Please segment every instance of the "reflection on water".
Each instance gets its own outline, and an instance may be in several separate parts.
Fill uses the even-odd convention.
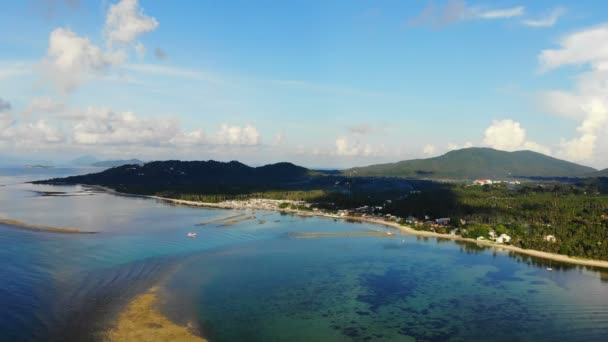
[[[35,176],[8,174],[0,170],[1,184],[12,184],[0,188],[0,216],[36,224],[73,227],[102,232],[96,235],[61,235],[28,231],[0,224],[0,337],[9,340],[84,340],[102,337],[117,315],[133,297],[156,285],[163,286],[162,311],[178,323],[197,322],[202,333],[213,341],[322,340],[336,341],[399,340],[486,340],[489,336],[496,340],[607,339],[608,334],[608,277],[605,271],[555,262],[469,243],[425,237],[399,236],[389,239],[380,236],[350,237],[355,231],[364,232],[380,228],[372,225],[257,211],[213,210],[176,206],[137,197],[117,196],[77,186],[56,187],[16,184]],[[217,224],[196,225],[202,222],[219,222],[228,217],[248,217],[253,215],[264,218],[264,225],[253,219],[224,227]],[[289,239],[294,232],[332,235],[332,239]],[[185,234],[196,230],[198,237],[190,240]]]

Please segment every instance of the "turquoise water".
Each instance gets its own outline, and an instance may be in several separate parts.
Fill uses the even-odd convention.
[[[28,174],[28,170],[0,172],[0,216],[38,224],[65,226],[101,232],[94,235],[69,235],[33,232],[0,224],[0,340],[98,340],[111,325],[117,313],[132,297],[159,283],[163,289],[162,311],[178,323],[192,322],[203,335],[214,341],[310,341],[509,340],[608,340],[608,272],[546,261],[469,244],[411,236],[308,239],[291,239],[288,232],[311,232],[349,231],[387,228],[318,218],[303,218],[260,211],[253,214],[266,223],[251,220],[229,227],[219,227],[216,223],[195,228],[195,224],[242,213],[235,210],[213,210],[175,206],[149,199],[112,195],[80,187],[53,187],[18,184],[25,180],[45,177],[45,173]],[[53,170],[54,174],[72,174],[80,170]],[[197,239],[185,238],[188,231],[198,231]]]

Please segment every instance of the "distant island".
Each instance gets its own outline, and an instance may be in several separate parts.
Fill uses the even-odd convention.
[[[144,164],[144,162],[138,159],[130,159],[126,160],[113,160],[99,161],[91,163],[90,165],[94,167],[116,167],[125,165],[138,164]]]
[[[103,186],[121,192],[215,207],[247,207],[291,211],[345,218],[372,220],[411,227],[418,231],[491,243],[591,259],[608,260],[608,178],[596,177],[598,170],[528,151],[512,152],[473,148],[450,152],[440,157],[328,172],[312,170],[289,163],[280,163],[257,167],[251,167],[238,162],[196,161],[161,161],[124,165],[96,173],[36,182],[46,184],[79,184]]]
[[[35,164],[28,164],[24,166],[26,167],[24,168],[37,169],[50,169],[55,167],[53,165]]]

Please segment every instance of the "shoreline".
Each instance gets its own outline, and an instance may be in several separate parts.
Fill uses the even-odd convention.
[[[565,263],[608,269],[608,261],[600,260],[578,258],[565,255],[535,250],[522,248],[510,245],[499,244],[485,240],[479,241],[474,239],[426,231],[416,230],[408,226],[404,226],[394,222],[389,222],[377,219],[352,216],[340,216],[331,214],[316,212],[312,212],[294,209],[285,209],[257,207],[249,205],[234,205],[226,203],[218,203],[200,202],[169,198],[156,196],[137,195],[146,198],[168,202],[173,204],[207,208],[244,210],[248,209],[261,210],[265,210],[295,214],[299,216],[319,217],[349,221],[355,221],[380,225],[394,228],[409,235],[449,239],[455,241],[461,241],[475,244],[514,252],[544,259]],[[277,200],[277,202],[287,202],[285,201]]]
[[[0,224],[5,224],[13,227],[35,231],[55,233],[66,234],[98,234],[94,231],[85,231],[78,229],[74,228],[60,227],[56,227],[43,225],[39,225],[27,223],[22,221],[5,218],[0,217]]]

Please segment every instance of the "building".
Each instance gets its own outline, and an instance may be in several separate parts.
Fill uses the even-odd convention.
[[[511,239],[511,237],[506,234],[502,233],[499,237],[497,237],[495,241],[498,243],[509,243]]]
[[[440,225],[448,225],[450,222],[450,218],[439,218],[435,220],[436,223]]]
[[[412,216],[408,216],[405,221],[406,221],[407,224],[413,224],[417,223],[417,219],[416,218]]]
[[[479,180],[475,180],[474,183],[476,185],[489,185],[493,184],[493,181],[490,179],[477,179]]]
[[[544,240],[548,242],[555,243],[556,241],[556,237],[553,235],[546,235],[545,237],[544,235]]]

